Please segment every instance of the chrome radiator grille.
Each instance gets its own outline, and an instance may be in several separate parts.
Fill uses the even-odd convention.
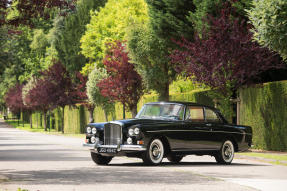
[[[104,130],[104,144],[107,145],[117,145],[122,143],[122,127],[120,125],[111,123],[109,123],[105,125]]]

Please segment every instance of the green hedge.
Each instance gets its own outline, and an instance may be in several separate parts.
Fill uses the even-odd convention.
[[[256,148],[268,150],[272,150],[287,151],[287,81],[277,82],[267,83],[262,85],[240,90],[240,97],[241,101],[240,104],[240,120],[241,124],[248,125],[252,126],[253,130],[253,142]]]

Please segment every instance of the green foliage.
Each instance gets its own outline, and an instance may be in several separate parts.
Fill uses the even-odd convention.
[[[196,8],[194,12],[190,12],[189,21],[193,23],[196,32],[200,34],[203,32],[203,29],[208,29],[209,27],[207,22],[206,22],[208,15],[215,16],[219,15],[218,9],[219,11],[222,7],[224,2],[228,1],[232,3],[233,7],[235,7],[238,13],[243,16],[246,15],[246,9],[250,7],[251,5],[252,0],[242,0],[238,1],[230,0],[193,0],[193,2]]]
[[[216,10],[220,7],[218,7],[222,1],[223,0],[193,0],[196,9],[194,12],[190,12],[190,20],[194,25],[196,31],[200,33],[201,33],[204,28],[208,28],[208,26],[206,22],[204,21],[207,19],[207,15],[212,14],[210,15],[215,14]]]
[[[261,0],[259,1],[253,1],[253,6],[248,12],[249,18],[254,27],[252,31],[254,35],[254,38],[260,45],[265,46],[277,52],[286,60],[287,58],[287,34],[286,36],[287,30],[287,0]]]
[[[97,85],[101,80],[107,78],[108,76],[106,70],[102,68],[99,69],[95,68],[89,75],[87,83],[87,93],[89,101],[96,106],[98,106],[102,107],[108,114],[111,109],[112,109],[113,105],[108,98],[104,97],[100,92],[99,88]]]
[[[36,52],[39,57],[42,56],[44,56],[46,48],[49,45],[48,41],[47,36],[42,29],[35,29],[33,32],[33,39],[30,45],[30,48]]]
[[[204,84],[200,84],[191,79],[187,79],[179,76],[175,81],[170,84],[170,93],[183,93],[190,92],[190,91],[202,89],[206,89],[206,86]]]
[[[132,61],[135,65],[136,69],[143,79],[143,82],[147,89],[157,91],[160,95],[160,100],[166,100],[168,93],[169,84],[174,80],[176,76],[176,72],[172,69],[173,67],[169,61],[168,54],[164,41],[160,39],[149,29],[147,25],[134,25],[130,30],[127,37],[128,41],[129,55]]]
[[[148,12],[150,19],[150,27],[152,32],[159,38],[164,40],[168,45],[167,49],[175,45],[171,40],[171,38],[178,39],[182,37],[182,36],[189,40],[193,39],[193,28],[192,24],[188,19],[189,12],[193,12],[195,8],[193,1],[189,0],[145,0],[148,5]]]
[[[250,125],[253,129],[253,143],[256,148],[267,150],[274,150],[287,151],[287,122],[285,119],[287,115],[287,81],[278,81],[280,82],[275,82],[263,84],[263,86],[252,87],[250,88],[240,90],[240,123],[246,125]]]
[[[189,39],[193,39],[193,30],[192,23],[187,20],[187,18],[189,11],[193,11],[194,7],[192,1],[186,0],[157,0],[159,1],[145,0],[148,5],[149,22],[141,24],[133,25],[129,30],[127,38],[130,55],[131,59],[135,64],[138,73],[142,76],[145,86],[149,89],[156,90],[159,94],[159,100],[168,100],[169,90],[169,85],[174,79],[175,81],[176,73],[174,67],[170,62],[170,57],[169,59],[170,52],[175,46],[175,42],[172,42],[172,38],[177,39],[183,36]]]
[[[87,29],[84,36],[82,37],[81,42],[82,54],[86,57],[90,59],[90,61],[97,62],[97,64],[101,64],[101,62],[105,55],[105,44],[112,41],[117,40],[122,40],[126,39],[127,27],[139,23],[145,23],[147,20],[147,12],[146,5],[143,0],[109,0],[104,7],[99,10],[101,11],[92,12],[90,24],[87,25]]]
[[[65,128],[65,133],[84,133],[85,131],[85,126],[88,122],[88,112],[85,108],[84,106],[79,106],[75,108],[65,107],[65,115],[64,120],[65,118],[64,126],[65,124],[64,130]]]
[[[50,32],[54,39],[54,44],[59,54],[59,58],[66,68],[70,72],[80,71],[82,67],[86,64],[87,60],[80,52],[81,51],[80,46],[80,40],[85,32],[86,28],[85,26],[90,22],[90,16],[89,11],[98,11],[100,7],[106,3],[106,0],[94,1],[96,0],[79,0],[77,4],[75,12],[70,14],[62,20],[58,17],[54,22],[54,28]]]

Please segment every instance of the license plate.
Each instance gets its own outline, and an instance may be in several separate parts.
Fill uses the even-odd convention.
[[[98,148],[98,153],[117,153],[117,149],[115,148]]]

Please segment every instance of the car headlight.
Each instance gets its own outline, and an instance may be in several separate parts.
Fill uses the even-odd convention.
[[[94,136],[92,136],[91,139],[91,143],[96,144],[100,143],[99,142],[99,138]]]
[[[96,141],[96,139],[93,135],[93,137],[91,137],[91,143],[93,143],[93,145]]]
[[[97,129],[95,128],[96,127],[92,128],[92,133],[95,134],[97,133]]]
[[[134,134],[134,129],[130,128],[128,131],[128,134],[131,136],[135,135]]]
[[[89,135],[92,131],[91,127],[87,127],[86,130],[86,131]]]
[[[140,131],[140,129],[139,128],[135,128],[134,130],[134,134],[137,135],[139,135]]]
[[[128,145],[129,144],[132,144],[133,142],[133,140],[130,136],[127,140]]]

